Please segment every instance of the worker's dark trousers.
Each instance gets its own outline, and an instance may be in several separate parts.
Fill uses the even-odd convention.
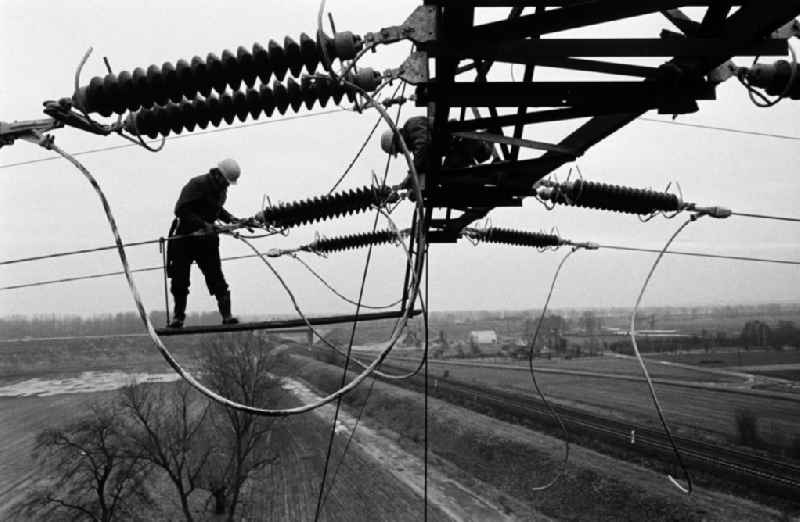
[[[171,280],[171,293],[177,300],[184,297],[189,293],[190,279],[190,267],[193,262],[197,262],[198,266],[203,274],[210,294],[219,297],[228,294],[228,286],[222,272],[219,251],[219,236],[202,236],[185,238],[173,241],[169,244],[169,273]]]

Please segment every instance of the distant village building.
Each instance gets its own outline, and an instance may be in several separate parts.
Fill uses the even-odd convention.
[[[472,353],[469,355],[476,356],[498,355],[501,351],[502,347],[498,341],[498,337],[495,331],[491,330],[485,330],[481,331],[471,331],[469,335],[469,346]]]
[[[480,331],[470,331],[469,338],[470,342],[476,344],[480,345],[485,344],[497,344],[498,340],[498,337],[495,331],[491,330],[484,330]]]

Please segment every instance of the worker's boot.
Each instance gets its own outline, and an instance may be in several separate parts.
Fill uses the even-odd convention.
[[[184,323],[185,317],[185,312],[187,304],[187,295],[174,295],[174,311],[173,318],[168,325],[169,328],[182,328]]]
[[[219,311],[222,317],[222,324],[230,325],[239,323],[239,320],[231,314],[231,305],[230,294],[231,293],[227,292],[223,294],[217,295],[217,299]]]

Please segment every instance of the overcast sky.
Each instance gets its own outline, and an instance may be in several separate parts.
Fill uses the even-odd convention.
[[[107,56],[116,71],[136,68],[259,43],[315,31],[317,2],[303,1],[211,2],[205,1],[157,2],[0,0],[0,120],[40,118],[42,101],[71,95],[75,67],[89,45],[96,49],[83,72],[83,83],[104,71],[102,56]],[[239,185],[230,189],[227,209],[243,217],[257,212],[265,193],[274,200],[289,201],[326,193],[356,151],[377,117],[373,114],[341,113],[169,141],[158,155],[136,148],[80,156],[107,193],[125,241],[138,241],[166,235],[176,197],[184,183],[225,157],[237,158],[244,170]],[[735,210],[798,215],[800,142],[638,121],[615,134],[578,160],[586,179],[658,189],[678,180],[688,201],[727,206]],[[110,244],[112,237],[96,195],[77,170],[63,160],[0,169],[0,257],[4,259]],[[431,246],[431,309],[519,309],[541,307],[555,266],[566,251],[539,253],[532,249],[463,243]],[[645,297],[644,305],[675,305],[744,302],[798,302],[800,267],[671,256],[663,261]],[[569,239],[659,248],[682,220],[655,219],[645,225],[632,216],[561,207],[549,213],[532,199],[521,208],[499,209],[489,214],[493,226],[545,231],[555,226]],[[578,253],[568,261],[552,301],[555,307],[631,306],[654,255],[601,251]],[[800,259],[800,228],[797,224],[732,218],[724,221],[701,219],[680,236],[673,248],[735,255]],[[132,310],[132,300],[122,277],[0,292],[0,315],[58,313],[95,314]],[[680,116],[678,121],[800,136],[800,102],[786,101],[768,110],[753,108],[740,84],[733,81],[719,87],[717,101],[702,102],[699,114]],[[251,315],[291,313],[291,304],[279,285],[258,259],[225,264],[235,312]],[[117,254],[112,252],[0,267],[0,286],[119,269]],[[376,2],[335,0],[328,3],[339,29],[361,34],[401,22],[417,4],[410,1]],[[376,249],[365,296],[367,304],[383,304],[398,298],[404,273],[400,248],[382,247]],[[343,312],[349,309],[292,260],[275,262],[294,290],[302,307],[310,312]],[[343,293],[356,297],[365,250],[307,259]],[[287,238],[259,240],[262,249],[308,243],[317,231],[330,236],[369,230],[373,216],[361,216],[294,229]],[[658,16],[579,33],[594,36],[653,36],[670,25]],[[89,135],[73,129],[55,130],[56,143],[71,152],[122,144],[121,138]],[[369,184],[371,170],[382,171],[385,157],[374,140],[343,185],[348,188]],[[163,309],[163,283],[159,272],[136,275],[148,308]],[[365,63],[381,70],[398,65],[410,48],[403,42],[366,56]],[[46,152],[22,141],[0,150],[0,165],[48,156]],[[527,139],[559,141],[577,122],[529,127]],[[189,310],[206,310],[214,307],[198,272],[194,272]],[[135,268],[160,263],[156,245],[128,250]],[[222,256],[247,254],[246,247],[229,238],[222,239]],[[395,161],[389,182],[398,183],[405,176],[405,166]],[[406,204],[396,213],[401,226],[408,226],[411,206]],[[492,78],[509,80],[509,67],[497,65]],[[403,117],[424,112],[408,103]],[[540,78],[578,78],[546,71]],[[650,113],[646,117],[666,120],[666,116]],[[500,16],[496,10],[480,16]]]

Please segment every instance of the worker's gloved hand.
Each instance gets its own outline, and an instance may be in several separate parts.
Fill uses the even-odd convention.
[[[218,229],[213,223],[211,223],[205,222],[202,231],[207,235],[212,235],[217,233]]]
[[[233,224],[248,229],[248,231],[253,232],[253,228],[259,226],[259,223],[252,218],[234,218],[232,221]]]

